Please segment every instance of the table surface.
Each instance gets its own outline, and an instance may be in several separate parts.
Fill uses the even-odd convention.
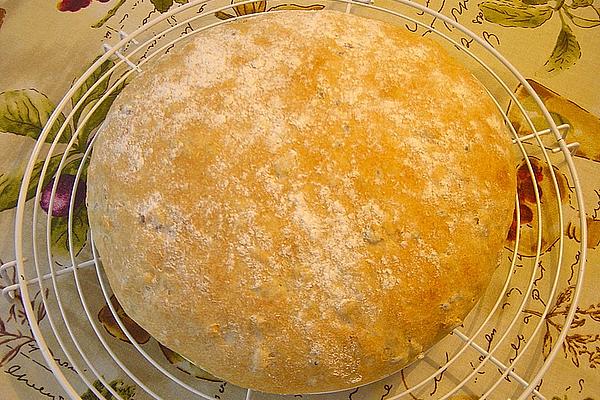
[[[546,103],[549,109],[577,128],[581,147],[574,160],[581,177],[589,232],[586,279],[576,318],[566,342],[539,388],[548,399],[600,399],[600,296],[595,286],[600,280],[600,179],[600,28],[600,0],[428,0],[418,1],[468,27],[505,56],[517,67]],[[23,168],[44,121],[75,79],[102,53],[102,43],[115,43],[118,30],[132,31],[146,20],[188,1],[181,0],[63,0],[58,2],[43,0],[14,1],[0,0],[0,209],[0,264],[14,259],[15,190],[11,183],[20,181]],[[57,399],[68,398],[43,362],[19,303],[11,304],[0,299],[0,374],[2,399]],[[546,316],[546,331],[539,350],[541,355],[548,351],[565,315],[556,310],[566,308],[571,280],[561,275],[554,311]],[[124,398],[136,398],[134,384],[125,381],[120,387]],[[426,23],[442,30],[451,28],[430,17]],[[564,232],[573,245],[579,240],[578,231]],[[265,2],[257,2],[256,8],[271,6]],[[106,376],[112,381],[125,378],[121,376]],[[219,398],[219,386],[215,386],[215,398]],[[69,363],[61,362],[62,368],[69,369]],[[315,9],[323,2],[314,0]],[[240,13],[252,11],[246,6]]]

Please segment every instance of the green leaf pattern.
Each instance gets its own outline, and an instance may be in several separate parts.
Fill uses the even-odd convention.
[[[487,1],[479,4],[479,7],[487,21],[507,27],[513,27],[534,28],[540,26],[553,16],[553,7],[546,5],[537,6],[533,5],[519,4],[508,2]]]
[[[111,88],[111,74],[100,81],[116,63],[109,60],[102,63],[84,82],[75,92],[70,103],[74,107],[81,101],[80,107],[74,112],[73,125],[79,129],[78,141],[68,156],[67,162],[61,174],[76,174],[82,154],[86,147],[89,136],[103,121],[117,96],[126,85],[125,81],[116,86],[104,99],[100,100]],[[34,89],[23,89],[0,93],[0,132],[25,136],[37,140],[55,109],[55,105],[45,95]],[[67,256],[71,247],[76,255],[83,249],[87,242],[89,226],[86,206],[84,205],[73,211],[71,238],[73,247],[69,246],[68,217],[52,217],[51,222],[51,247],[57,256]],[[7,173],[0,172],[0,212],[16,207],[23,178],[24,169],[17,169]],[[50,158],[46,172],[42,176],[43,160],[35,164],[27,191],[27,201],[35,196],[40,179],[45,179],[41,184],[43,188],[56,174],[63,155],[59,154]],[[49,132],[46,142],[51,142],[59,132],[59,127],[65,123],[65,118],[62,112]],[[60,138],[59,142],[66,143],[71,137],[72,129],[69,125]],[[81,179],[85,185],[88,160],[83,163]],[[97,108],[87,117],[93,107]],[[96,82],[100,83],[92,89]]]
[[[561,28],[554,49],[544,65],[547,72],[554,73],[566,70],[576,64],[581,57],[582,51],[572,27],[587,29],[600,27],[600,9],[594,6],[594,0],[559,0],[555,3],[544,0],[488,0],[478,4],[482,16],[486,21],[506,27],[527,28],[536,28],[541,26],[557,14],[561,21]]]
[[[81,105],[74,114],[73,122],[76,126],[81,114],[87,105],[93,104],[96,101],[108,90],[110,81],[110,76],[105,77],[101,82],[100,79],[116,64],[110,59],[105,61],[88,77],[77,91],[73,95],[71,100],[73,108],[85,95],[85,98]],[[99,82],[95,89],[90,91],[90,88],[97,82]]]
[[[546,4],[550,1],[548,0],[523,0],[523,3],[529,5],[537,5]]]
[[[571,29],[568,25],[564,24],[563,25],[552,53],[545,65],[548,72],[552,72],[566,69],[575,64],[581,55],[581,48],[576,38]]]
[[[173,4],[173,0],[151,0],[151,2],[154,6],[157,12],[163,13],[169,10]]]
[[[51,221],[51,247],[55,255],[65,256],[69,255],[70,248],[76,256],[83,248],[87,242],[87,235],[89,227],[87,208],[82,206],[73,211],[73,218],[71,236],[72,246],[69,245],[68,222],[68,216],[62,217],[53,217]]]
[[[593,0],[573,0],[572,3],[571,7],[574,9],[582,7],[586,7],[594,5],[593,4]]]
[[[117,380],[113,380],[107,384],[120,396],[119,399],[126,400],[131,400],[134,398],[136,390],[135,386],[125,384],[123,380],[119,379]],[[106,389],[98,379],[93,384],[94,388],[107,400],[114,400],[118,399],[111,394],[107,388]],[[81,395],[81,400],[97,400],[98,398],[89,388],[86,392]]]
[[[85,147],[89,136],[104,120],[114,101],[118,95],[127,84],[124,82],[115,87],[111,93],[105,98],[102,101],[90,116],[80,129],[78,140],[80,144],[80,147]],[[108,87],[98,96],[100,98],[107,91]],[[94,104],[98,102],[95,100]]]
[[[37,140],[55,108],[55,106],[45,95],[34,89],[25,89],[21,90],[13,90],[0,93],[0,131],[28,137]],[[64,124],[65,118],[61,113],[51,128],[45,142],[51,143],[58,133],[60,126]],[[71,129],[67,128],[60,137],[59,142],[64,143],[68,142],[71,136]]]

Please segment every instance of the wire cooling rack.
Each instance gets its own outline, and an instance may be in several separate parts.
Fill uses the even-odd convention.
[[[219,0],[206,1],[191,1],[146,23],[131,34],[120,32],[118,44],[104,44],[105,53],[75,83],[62,100],[48,122],[33,150],[23,178],[15,221],[15,260],[0,267],[0,275],[7,281],[13,268],[18,281],[4,287],[3,293],[10,302],[18,291],[40,350],[53,373],[68,395],[76,399],[87,390],[99,398],[123,398],[110,383],[111,377],[125,377],[139,388],[136,398],[277,399],[287,397],[261,394],[213,379],[183,373],[165,360],[155,344],[138,343],[124,321],[125,317],[111,301],[111,292],[94,248],[80,252],[74,244],[79,240],[73,232],[75,193],[78,181],[83,178],[94,140],[84,126],[93,126],[96,111],[107,105],[128,79],[144,68],[146,63],[203,30],[238,19],[251,18],[254,12],[277,12],[289,8],[331,9],[389,21],[431,37],[440,42],[484,83],[511,131],[514,145],[534,197],[525,208],[521,196],[516,197],[515,231],[491,286],[464,323],[419,360],[400,372],[379,382],[342,392],[300,396],[312,399],[410,399],[425,398],[448,399],[456,395],[486,398],[545,398],[539,390],[542,378],[560,349],[573,319],[583,282],[586,254],[586,228],[582,194],[571,152],[576,150],[577,143],[567,143],[568,124],[556,125],[541,101],[521,74],[487,42],[449,18],[408,0],[392,0],[375,4],[367,0],[341,0],[297,3],[269,2],[242,1],[232,5]],[[68,219],[67,256],[56,254],[51,247],[52,217],[26,205],[28,188],[35,187],[35,204],[39,203],[43,187],[57,162],[56,177],[68,169],[76,172]],[[557,297],[568,303],[564,308],[565,322],[555,337],[542,334],[546,318]],[[97,309],[105,304],[130,344],[116,340],[107,333],[96,317]],[[563,234],[567,217],[580,231],[580,244],[567,243]],[[39,324],[31,300],[39,291],[48,319]],[[570,272],[568,295],[558,292],[559,282]],[[565,254],[579,251],[578,264],[566,265]],[[514,93],[517,86],[526,91],[530,101],[526,104]],[[55,355],[63,353],[72,368],[65,370]],[[433,18],[442,21],[446,28],[443,32],[428,23]],[[540,173],[546,177],[543,191],[534,176]],[[51,209],[55,198],[58,180],[54,182],[50,199]],[[570,207],[564,204],[565,187],[570,191]],[[75,146],[83,146],[83,156],[73,156]],[[527,221],[522,221],[524,209],[532,211]],[[66,146],[59,138],[71,135]],[[90,77],[98,78],[90,87]]]

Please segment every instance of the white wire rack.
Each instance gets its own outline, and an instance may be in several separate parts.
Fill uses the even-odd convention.
[[[571,152],[576,150],[577,143],[566,143],[567,125],[556,126],[544,105],[520,73],[488,43],[451,19],[409,0],[389,0],[385,5],[364,0],[302,1],[295,5],[321,4],[326,8],[386,20],[419,30],[441,42],[484,83],[511,130],[515,147],[532,179],[535,198],[532,246],[536,250],[531,254],[519,254],[523,238],[519,197],[516,198],[516,237],[485,296],[461,326],[418,361],[392,377],[352,390],[324,395],[304,395],[303,398],[328,399],[408,399],[427,398],[448,399],[457,393],[486,398],[546,398],[538,390],[540,382],[558,352],[574,317],[583,282],[586,254],[586,229],[583,199]],[[76,399],[87,389],[101,399],[106,398],[94,383],[98,381],[113,398],[123,398],[108,382],[114,377],[125,377],[139,387],[136,398],[271,399],[280,397],[253,392],[222,382],[212,382],[181,373],[162,357],[156,346],[137,343],[110,299],[111,293],[95,251],[78,253],[74,245],[73,222],[74,194],[93,146],[93,135],[81,145],[80,140],[85,124],[94,119],[94,114],[128,78],[144,68],[145,63],[203,30],[234,20],[253,17],[244,14],[239,6],[251,6],[253,1],[243,1],[232,5],[219,0],[192,1],[156,18],[130,34],[120,32],[120,40],[113,45],[104,44],[105,55],[97,60],[69,90],[48,122],[32,153],[24,175],[15,220],[15,260],[0,266],[0,276],[8,282],[2,292],[10,302],[18,290],[35,338],[47,364],[69,396]],[[52,217],[26,205],[28,186],[36,181],[35,205],[39,202],[46,175],[57,175],[73,162],[78,167],[68,219],[68,257],[62,257],[51,250]],[[563,329],[558,331],[550,351],[543,355],[540,349],[547,317],[558,294],[559,282],[568,273],[571,284]],[[579,211],[570,220],[580,228],[580,244],[566,243],[563,233],[569,209],[561,201],[560,175],[555,166],[560,166],[572,192],[572,206]],[[96,318],[97,310],[106,303],[131,345],[110,337]],[[539,165],[544,166],[554,200],[540,202],[541,192],[533,178]],[[525,88],[535,103],[534,113],[545,121],[542,129],[532,119],[531,114],[513,92],[518,85]],[[31,300],[38,290],[49,295],[40,297],[48,318],[39,324]],[[506,110],[508,104],[526,125],[515,129]],[[272,1],[264,12],[278,12],[288,3]],[[565,265],[565,254],[578,251],[577,264]],[[556,224],[541,226],[548,211],[556,215]],[[543,246],[548,230],[555,239],[550,252]],[[442,21],[447,29],[439,30],[430,24],[432,18]],[[63,354],[71,368],[66,370],[55,354]],[[224,20],[214,17],[218,12],[226,12],[232,17]],[[535,322],[526,310],[537,306]],[[58,180],[54,181],[50,203],[54,201]],[[96,102],[86,102],[86,98],[103,93]],[[51,132],[56,134],[48,149],[47,137]],[[73,150],[77,145],[83,156],[73,157]],[[88,78],[97,74],[97,81],[90,87]],[[58,140],[72,134],[66,145]],[[57,168],[52,167],[58,155],[61,160]],[[16,282],[10,280],[13,268]],[[74,129],[73,117],[79,120]]]

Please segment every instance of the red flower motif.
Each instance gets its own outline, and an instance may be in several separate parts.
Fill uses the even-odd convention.
[[[91,0],[61,0],[57,5],[58,10],[61,11],[65,12],[67,11],[74,12],[86,7],[91,3]]]
[[[543,181],[544,178],[542,166],[536,158],[530,157],[531,166],[535,180],[535,184],[532,180],[530,173],[525,160],[522,161],[517,170],[517,190],[519,199],[520,225],[525,225],[533,221],[533,212],[531,207],[536,203],[534,184],[537,186],[539,196],[542,200],[543,193],[539,183]],[[507,236],[508,240],[513,241],[516,239],[517,221],[517,213],[515,208],[513,215],[513,220]]]
[[[65,12],[69,11],[70,12],[75,12],[90,5],[92,0],[61,0],[57,3],[57,7],[59,11]],[[110,1],[111,0],[97,0],[103,3]]]

